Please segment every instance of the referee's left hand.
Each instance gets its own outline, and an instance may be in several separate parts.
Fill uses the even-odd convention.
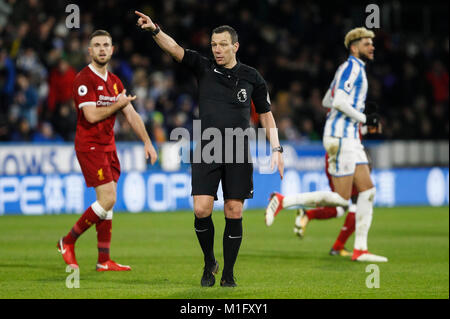
[[[283,180],[284,168],[284,163],[282,155],[282,153],[278,152],[274,152],[272,153],[271,164],[271,172],[277,165],[281,180],[282,178]]]
[[[146,160],[150,159],[152,165],[156,162],[158,157],[157,153],[155,149],[151,143],[147,144],[145,144],[144,147]]]

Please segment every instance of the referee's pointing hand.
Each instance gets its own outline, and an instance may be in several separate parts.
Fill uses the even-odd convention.
[[[137,25],[141,27],[141,29],[147,30],[148,31],[152,31],[156,29],[156,26],[148,16],[138,11],[135,11],[135,14],[139,16],[139,18],[137,22]]]

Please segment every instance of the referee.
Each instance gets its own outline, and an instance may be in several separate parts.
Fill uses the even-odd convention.
[[[251,103],[253,101],[256,111],[260,116],[261,126],[265,128],[273,150],[271,162],[272,169],[277,165],[281,179],[283,175],[284,166],[281,154],[283,150],[279,143],[275,122],[270,109],[270,101],[265,81],[255,69],[239,62],[235,57],[239,47],[237,32],[231,26],[221,26],[213,30],[211,37],[211,46],[214,59],[209,59],[192,50],[182,48],[156,24],[147,16],[135,10],[139,18],[136,24],[143,29],[152,32],[153,38],[162,49],[193,72],[198,80],[199,94],[199,108],[202,131],[211,128],[218,129],[224,137],[230,129],[239,129],[246,130],[249,126]],[[249,154],[248,141],[241,143],[241,147],[228,148],[223,141],[229,140],[227,135],[221,142],[222,155],[214,156],[214,161],[207,161],[203,158],[195,162],[196,154],[203,154],[202,142],[196,148],[192,165],[192,193],[194,201],[195,229],[198,240],[204,255],[204,269],[200,284],[206,288],[215,285],[215,275],[220,269],[214,254],[214,225],[211,217],[214,202],[217,198],[217,189],[221,180],[224,198],[225,228],[223,236],[223,248],[224,264],[220,285],[224,287],[236,287],[233,271],[242,239],[242,215],[244,200],[253,197],[253,166]],[[229,156],[231,150],[233,155],[231,160],[224,161]],[[244,157],[244,161],[236,159]]]

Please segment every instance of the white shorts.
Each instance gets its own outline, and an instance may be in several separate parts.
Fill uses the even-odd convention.
[[[368,159],[360,140],[359,139],[341,138],[327,136],[323,138],[323,145],[328,154],[328,173],[333,176],[338,177],[353,175],[355,171],[356,165],[368,164]]]

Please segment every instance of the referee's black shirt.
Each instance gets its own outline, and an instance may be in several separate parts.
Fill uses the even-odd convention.
[[[214,127],[219,129],[223,134],[226,128],[241,128],[244,130],[250,126],[251,102],[252,99],[257,113],[265,113],[270,111],[270,101],[266,84],[264,80],[257,70],[239,62],[231,70],[217,65],[213,59],[209,59],[192,50],[185,49],[185,54],[181,63],[189,68],[195,75],[198,81],[199,93],[199,117],[201,121],[202,131],[210,127]]]

